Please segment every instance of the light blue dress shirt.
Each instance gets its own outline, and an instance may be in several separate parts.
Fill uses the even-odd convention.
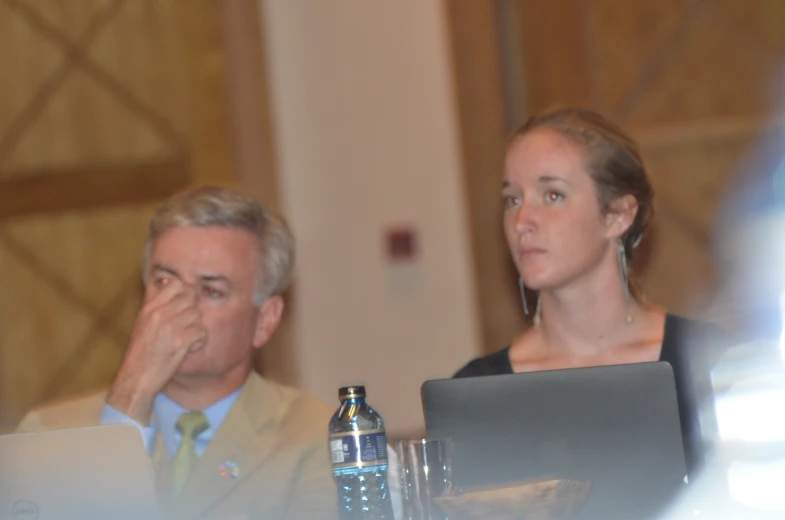
[[[153,409],[153,418],[148,426],[143,426],[106,403],[103,408],[100,420],[102,424],[132,423],[139,428],[147,453],[152,455],[154,449],[156,434],[160,432],[169,460],[175,455],[183,436],[176,428],[176,423],[181,414],[189,411],[172,400],[163,393],[159,393],[154,400]],[[202,411],[206,416],[210,425],[208,429],[197,437],[195,441],[197,456],[201,457],[218,430],[229,411],[236,401],[242,389],[242,387],[230,395],[218,401]]]

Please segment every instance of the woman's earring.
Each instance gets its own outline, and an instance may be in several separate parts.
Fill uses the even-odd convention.
[[[529,316],[529,312],[527,302],[524,282],[522,277],[519,277],[519,285],[523,311],[526,316]]]
[[[626,319],[627,323],[632,323],[633,319],[630,313],[630,296],[629,279],[627,262],[624,244],[620,241],[617,247],[618,258],[621,274],[625,299],[626,315]]]
[[[535,313],[533,319],[533,325],[535,329],[539,329],[541,324],[541,311],[540,313],[541,305],[541,294],[538,293],[536,306]]]

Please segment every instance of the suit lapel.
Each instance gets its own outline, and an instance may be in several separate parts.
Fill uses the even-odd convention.
[[[276,399],[275,390],[255,373],[251,373],[236,403],[231,409],[192,474],[175,506],[176,516],[189,519],[196,518],[229,493],[262,464],[268,457],[279,441],[279,431],[275,427],[276,419],[280,412],[280,400]],[[238,473],[236,477],[229,474],[221,476],[221,465],[232,462],[238,466]]]

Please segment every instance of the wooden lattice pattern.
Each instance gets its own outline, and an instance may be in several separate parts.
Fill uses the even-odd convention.
[[[587,25],[591,103],[632,129],[643,147],[644,157],[652,173],[657,196],[653,254],[645,274],[646,292],[653,300],[663,302],[678,311],[689,312],[707,306],[717,282],[712,246],[719,204],[730,177],[745,174],[739,171],[739,163],[751,152],[755,142],[782,130],[776,115],[785,91],[780,69],[785,52],[785,38],[772,27],[785,21],[785,4],[775,1],[758,2],[669,0],[655,3],[593,0]]]
[[[146,227],[155,203],[190,182],[229,176],[220,35],[212,2],[173,0],[0,0],[0,57],[5,64],[4,77],[15,79],[0,84],[0,253],[6,291],[0,297],[0,430],[10,427],[29,406],[52,398],[90,389],[107,383],[119,361],[141,298],[139,263]]]

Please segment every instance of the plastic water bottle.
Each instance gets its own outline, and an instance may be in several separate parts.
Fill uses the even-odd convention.
[[[382,417],[365,402],[366,393],[364,386],[341,387],[339,391],[340,406],[331,419],[329,425],[329,440],[333,470],[338,490],[339,513],[342,520],[394,520],[393,512],[387,479],[388,460],[386,435]]]

